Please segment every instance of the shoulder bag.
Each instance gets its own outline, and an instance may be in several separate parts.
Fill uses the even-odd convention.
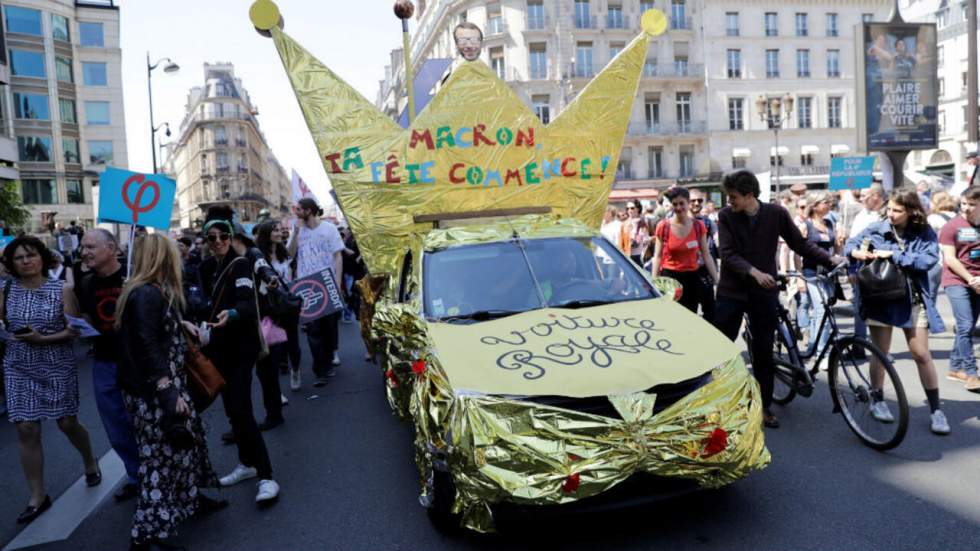
[[[871,302],[898,301],[909,301],[909,293],[908,280],[905,274],[892,258],[876,258],[860,268],[857,273],[858,282],[862,301],[866,300]],[[893,230],[900,247],[904,252],[904,243]]]

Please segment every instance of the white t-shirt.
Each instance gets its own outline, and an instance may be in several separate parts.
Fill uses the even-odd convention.
[[[302,278],[334,266],[334,254],[344,249],[344,244],[336,227],[331,222],[322,222],[314,229],[310,229],[304,225],[299,225],[297,256],[297,267],[296,274],[297,278]]]
[[[848,237],[853,238],[860,234],[865,229],[873,223],[880,221],[882,218],[878,212],[865,209],[860,212],[855,218],[851,225],[850,231]]]

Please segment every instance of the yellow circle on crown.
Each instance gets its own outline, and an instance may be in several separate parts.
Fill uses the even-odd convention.
[[[642,14],[641,19],[641,27],[643,31],[652,36],[657,36],[664,33],[667,28],[667,19],[664,13],[658,9],[649,9]]]
[[[267,31],[278,25],[281,19],[281,15],[276,4],[270,0],[256,0],[249,9],[249,16],[254,26],[258,29]]]

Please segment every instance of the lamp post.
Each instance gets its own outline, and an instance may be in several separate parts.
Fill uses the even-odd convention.
[[[169,58],[162,58],[155,63],[151,64],[149,51],[147,53],[148,96],[149,98],[149,109],[151,132],[151,144],[153,168],[153,173],[157,173],[157,159],[155,137],[156,132],[162,127],[166,125],[168,137],[170,134],[169,126],[165,123],[159,127],[155,126],[153,114],[152,87],[152,71],[157,68],[160,64],[166,62],[163,68],[164,72],[172,74],[179,70],[179,66]]]
[[[775,150],[774,188],[777,196],[780,190],[780,173],[781,157],[779,149],[779,131],[782,127],[783,123],[789,120],[792,114],[794,105],[794,98],[787,93],[782,98],[774,97],[767,99],[760,94],[755,102],[760,121],[767,122],[774,132]]]
[[[410,41],[408,26],[408,21],[414,13],[414,4],[409,0],[397,0],[394,5],[393,9],[397,18],[401,20],[405,72],[406,90],[408,102],[407,111],[407,116],[408,124],[411,125],[416,115],[415,107],[414,86],[411,62]]]

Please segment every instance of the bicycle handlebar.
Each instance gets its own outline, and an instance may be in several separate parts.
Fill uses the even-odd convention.
[[[777,278],[788,282],[789,279],[794,278],[802,279],[806,281],[815,282],[824,279],[830,279],[846,272],[847,267],[847,263],[844,262],[837,265],[835,268],[828,272],[823,274],[818,274],[814,277],[808,277],[796,271],[783,272],[777,273]]]

